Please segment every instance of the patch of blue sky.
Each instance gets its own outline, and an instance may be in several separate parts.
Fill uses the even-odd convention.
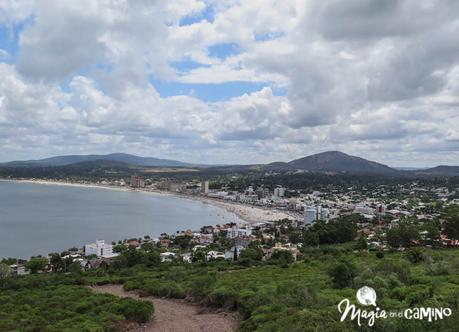
[[[0,58],[0,61],[11,63],[15,61],[14,60],[17,54],[18,50],[18,39],[15,35],[13,30],[4,26],[0,26],[0,47],[3,51],[7,52],[8,56]]]
[[[16,24],[12,26],[0,25],[0,48],[8,53],[8,57],[4,60],[5,62],[14,63],[18,53],[19,49],[19,36],[26,26],[33,23],[34,18],[31,16],[25,20]]]
[[[203,11],[182,17],[179,23],[180,27],[181,26],[191,25],[199,22],[203,20],[206,20],[210,22],[213,22],[215,13],[214,8],[211,6],[207,5],[205,9]]]
[[[188,58],[184,58],[183,60],[179,61],[172,62],[171,65],[174,68],[179,72],[187,72],[194,69],[202,67],[209,67],[209,65],[207,65],[201,64],[192,60]]]
[[[239,46],[235,43],[221,43],[212,46],[208,48],[208,52],[209,56],[224,59],[229,56],[234,55],[239,53]]]
[[[233,82],[205,84],[191,83],[169,82],[157,80],[152,77],[150,79],[151,83],[162,97],[170,97],[180,95],[186,95],[193,96],[207,102],[212,102],[223,101],[246,94],[249,94],[261,90],[263,87],[271,85],[267,82],[261,82],[257,83],[251,82]],[[278,93],[284,94],[280,89],[276,89]]]
[[[270,32],[262,34],[259,34],[255,35],[255,40],[260,42],[267,41],[279,38],[285,36],[285,33],[283,32],[277,31],[279,32]]]
[[[273,94],[273,95],[278,96],[286,96],[287,94],[287,88],[285,87],[281,87],[273,85],[271,87]]]

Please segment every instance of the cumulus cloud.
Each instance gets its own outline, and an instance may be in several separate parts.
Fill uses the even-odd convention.
[[[64,153],[122,151],[202,162],[265,162],[280,159],[285,160],[328,149],[335,149],[397,164],[449,162],[458,157],[459,99],[459,47],[457,42],[459,5],[456,1],[415,0],[393,1],[260,1],[138,1],[116,0],[88,1],[27,1],[7,0],[0,3],[0,26],[11,39],[0,51],[0,132],[1,160]],[[192,94],[164,93],[163,82],[199,87],[243,82],[251,89],[216,103]],[[224,45],[232,45],[231,51],[225,50]]]

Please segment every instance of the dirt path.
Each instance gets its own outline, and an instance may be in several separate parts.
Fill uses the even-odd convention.
[[[182,300],[166,299],[149,297],[141,299],[153,301],[155,309],[154,318],[152,321],[141,327],[130,331],[141,332],[148,332],[152,331],[159,332],[193,332],[197,331],[216,332],[228,332],[236,330],[239,322],[236,314],[226,313],[201,313],[203,308],[198,305],[189,303]],[[104,285],[102,286],[94,286],[90,288],[96,292],[107,293],[122,297],[130,297],[138,299],[139,298],[134,292],[127,292],[123,290],[122,285]]]

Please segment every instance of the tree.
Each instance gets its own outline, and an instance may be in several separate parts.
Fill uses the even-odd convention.
[[[406,259],[410,261],[411,263],[415,264],[420,262],[424,260],[424,255],[423,251],[419,248],[413,248],[409,250],[405,253],[405,255]]]
[[[233,256],[233,261],[236,261],[238,258],[238,254],[236,246],[234,249]]]
[[[398,225],[394,227],[387,232],[387,240],[390,246],[394,248],[399,248],[400,246],[409,247],[412,245],[412,241],[419,239],[419,233],[418,228],[414,225],[408,224],[407,222],[403,222]]]
[[[401,242],[399,234],[396,228],[392,228],[387,231],[387,241],[389,245],[393,248],[399,248],[401,244]]]
[[[48,259],[47,259],[43,257],[32,257],[25,265],[25,267],[30,270],[32,274],[34,274],[45,269],[45,268],[48,263]]]
[[[362,234],[358,240],[356,245],[356,249],[359,250],[367,250],[368,248],[368,244],[366,239]]]
[[[239,257],[241,259],[250,259],[256,261],[261,261],[263,257],[263,252],[261,249],[257,248],[248,248],[241,251]]]
[[[0,263],[0,279],[2,279],[10,276],[11,274],[11,270],[9,266],[4,263]]]
[[[147,252],[152,251],[158,248],[157,247],[153,242],[145,242],[141,244],[141,249]]]
[[[288,264],[293,262],[294,260],[294,258],[292,254],[289,250],[276,250],[272,253],[271,258],[271,260],[275,260],[282,264]]]
[[[380,259],[384,258],[384,253],[382,251],[378,251],[376,252],[376,256],[379,260]]]
[[[77,274],[81,272],[82,270],[81,264],[77,261],[73,262],[68,266],[68,271],[74,274]]]
[[[193,237],[189,235],[184,235],[180,236],[176,236],[173,241],[173,244],[181,248],[182,249],[186,249],[190,247]]]
[[[353,278],[357,275],[354,267],[349,263],[345,262],[341,262],[330,268],[329,275],[334,285],[339,288],[351,287],[353,282]]]
[[[129,246],[126,251],[121,254],[121,256],[127,257],[126,258],[127,267],[131,267],[137,264],[141,263],[143,257],[142,253],[132,246]]]
[[[7,265],[12,265],[17,263],[17,259],[15,258],[5,258],[1,260],[1,263],[3,263]]]
[[[202,262],[206,260],[206,252],[202,250],[198,250],[193,253],[192,260],[194,262]]]
[[[159,252],[155,251],[151,251],[153,252],[147,252],[144,256],[143,260],[146,266],[150,267],[157,266],[160,264],[160,256]]]
[[[114,246],[113,247],[113,251],[116,253],[121,253],[126,251],[127,249],[125,245],[123,244],[118,244]]]
[[[58,271],[64,270],[64,263],[59,253],[52,253],[48,256],[50,256],[50,263],[52,266],[53,271],[57,272]]]
[[[304,236],[303,240],[306,245],[316,247],[319,245],[319,237],[317,233],[315,232],[310,231],[306,231],[304,235]]]
[[[455,213],[449,212],[444,223],[444,229],[445,233],[449,238],[454,239],[459,239],[459,213]]]
[[[440,236],[440,232],[439,225],[437,221],[429,221],[424,224],[423,229],[427,232],[426,237],[427,243],[428,243],[433,246],[436,243]]]

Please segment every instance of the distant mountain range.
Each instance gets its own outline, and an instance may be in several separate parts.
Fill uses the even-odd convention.
[[[147,157],[141,157],[134,155],[122,153],[116,153],[104,155],[77,155],[59,156],[38,160],[16,161],[0,164],[0,167],[62,167],[79,169],[80,168],[101,167],[124,168],[131,166],[156,167],[179,167],[187,168],[191,167],[212,169],[220,171],[247,171],[251,170],[266,171],[291,171],[300,170],[312,172],[350,173],[367,174],[402,175],[446,175],[450,176],[459,175],[459,166],[438,166],[433,168],[421,169],[404,170],[392,168],[386,165],[354,156],[349,155],[338,151],[328,151],[293,160],[289,162],[276,162],[268,164],[244,165],[229,165],[223,166],[213,165],[197,165],[180,161]]]
[[[64,166],[83,162],[98,161],[112,161],[141,166],[160,167],[187,167],[194,166],[191,164],[174,160],[163,159],[148,157],[142,157],[134,155],[122,153],[112,153],[114,154],[100,155],[73,155],[59,156],[38,160],[14,161],[2,164],[4,166],[24,166],[28,167],[33,166],[42,166],[46,167],[53,166]]]
[[[451,166],[442,165],[431,168],[420,170],[415,173],[421,174],[424,173],[433,175],[437,174],[446,175],[459,175],[459,166]]]

